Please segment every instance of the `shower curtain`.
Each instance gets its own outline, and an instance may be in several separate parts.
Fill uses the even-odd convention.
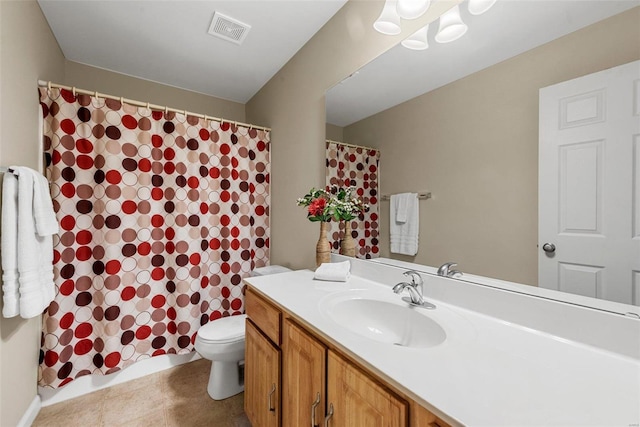
[[[255,267],[267,265],[269,260],[269,133],[224,122],[208,121],[194,116],[133,106],[116,100],[74,94],[67,90],[42,88],[40,98],[44,121],[44,147],[54,206],[61,230],[54,242],[54,268],[57,297],[44,314],[39,385],[57,388],[83,375],[113,373],[139,360],[163,354],[192,352],[197,329],[215,318],[243,313],[244,309],[242,278]]]
[[[378,225],[379,217],[378,203],[379,195],[378,180],[380,152],[372,149],[341,144],[334,141],[326,141],[326,186],[348,187],[352,186],[356,187],[356,193],[358,197],[363,199],[369,206],[369,210],[350,222],[353,236],[356,246],[356,257],[366,259],[379,257]],[[330,230],[327,235],[334,253],[339,253],[342,229],[344,229],[344,223],[330,222]]]

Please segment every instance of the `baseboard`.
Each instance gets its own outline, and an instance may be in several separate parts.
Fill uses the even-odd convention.
[[[41,399],[39,395],[35,395],[35,396],[28,408],[19,421],[16,427],[30,427],[35,420],[42,406]]]
[[[51,405],[109,387],[155,373],[186,363],[200,359],[202,357],[195,351],[187,354],[175,355],[177,354],[162,355],[139,361],[124,369],[115,373],[107,375],[87,375],[74,380],[59,389],[54,389],[46,387],[38,387],[39,401],[43,407]]]

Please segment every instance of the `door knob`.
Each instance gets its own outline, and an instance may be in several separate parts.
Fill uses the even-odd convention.
[[[545,243],[542,248],[546,253],[554,253],[556,248],[554,244],[552,243]]]

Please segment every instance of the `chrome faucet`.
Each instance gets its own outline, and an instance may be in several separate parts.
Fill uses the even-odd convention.
[[[418,290],[421,296],[424,295],[424,290],[423,288],[424,282],[421,275],[416,271],[414,270],[410,270],[403,273],[403,275],[407,277],[411,277],[411,285]]]
[[[457,275],[459,276],[463,274],[461,271],[453,269],[458,264],[454,262],[449,262],[440,266],[437,271],[437,275],[440,276],[445,277],[449,277],[453,278]]]
[[[398,294],[402,292],[403,290],[407,289],[410,295],[409,302],[414,305],[420,305],[424,304],[424,300],[422,296],[415,286],[410,283],[406,282],[401,282],[397,284],[393,287],[394,293]]]
[[[435,309],[435,305],[425,301],[423,297],[423,280],[418,272],[411,270],[403,273],[406,277],[411,277],[411,283],[407,282],[400,282],[393,287],[393,292],[398,294],[406,289],[409,293],[409,297],[402,297],[403,301],[407,302],[412,305],[431,309]]]

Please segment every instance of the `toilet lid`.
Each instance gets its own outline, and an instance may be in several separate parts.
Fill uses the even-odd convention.
[[[241,315],[230,316],[217,319],[206,324],[200,327],[197,333],[201,340],[213,342],[224,342],[237,341],[244,338],[245,334],[245,324],[246,314]]]

